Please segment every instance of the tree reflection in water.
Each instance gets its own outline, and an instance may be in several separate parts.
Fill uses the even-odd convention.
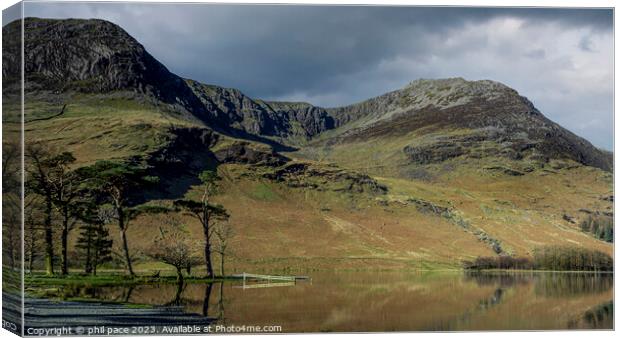
[[[218,309],[218,313],[217,320],[222,324],[226,324],[225,314],[225,310],[224,305],[225,305],[224,298],[224,283],[223,281],[219,283],[219,290]]]
[[[184,290],[187,284],[185,283],[181,280],[180,282],[176,284],[176,287],[175,296],[173,300],[165,304],[167,306],[179,306],[183,305],[182,296]]]
[[[613,300],[610,300],[591,309],[585,312],[582,317],[572,321],[568,322],[568,328],[573,329],[609,329],[613,328],[614,317],[613,306]]]
[[[613,286],[613,275],[608,273],[579,273],[547,272],[543,273],[533,272],[467,272],[464,276],[465,281],[474,281],[480,286],[496,286],[505,289],[520,285],[525,285],[534,283],[534,291],[536,295],[548,297],[563,297],[578,296],[584,294],[601,293],[610,290]]]
[[[204,317],[208,317],[209,307],[210,301],[213,285],[213,283],[207,283],[205,287],[205,293],[203,301],[203,308],[202,313]]]
[[[412,330],[466,330],[612,328],[613,303],[604,303],[613,297],[613,276],[609,274],[536,272],[478,272],[434,274],[408,274],[384,273],[382,279],[377,279],[375,273],[316,273],[315,284],[299,284],[293,287],[254,288],[250,290],[236,287],[229,282],[203,283],[137,285],[133,288],[121,287],[61,287],[57,289],[69,298],[91,298],[103,301],[124,302],[157,306],[168,305],[182,307],[184,312],[198,314],[225,325],[243,323],[267,324],[274,319],[292,326],[291,330],[306,331],[320,330],[343,331],[359,330],[376,331],[389,329]]]

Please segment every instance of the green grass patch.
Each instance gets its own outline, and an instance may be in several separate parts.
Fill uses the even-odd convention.
[[[252,198],[259,200],[266,201],[273,201],[277,199],[277,194],[275,193],[270,185],[264,183],[260,183],[256,185],[251,193]]]
[[[72,274],[65,276],[48,276],[41,274],[25,275],[25,284],[27,288],[40,288],[52,286],[60,287],[65,286],[87,286],[91,287],[144,285],[151,284],[177,284],[176,276],[162,276],[158,277],[142,276],[131,277],[126,275],[110,274],[104,274],[96,276]],[[224,277],[207,278],[196,276],[187,276],[183,279],[185,283],[206,283],[238,279],[235,277],[226,276]]]

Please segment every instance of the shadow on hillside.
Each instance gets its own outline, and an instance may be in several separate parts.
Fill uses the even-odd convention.
[[[149,175],[160,177],[156,187],[146,188],[141,191],[135,191],[132,197],[132,203],[141,204],[149,201],[165,199],[171,200],[183,198],[192,186],[200,185],[199,174],[206,170],[217,170],[219,163],[210,148],[216,144],[219,138],[212,130],[203,128],[179,128],[170,130],[172,137],[168,145],[148,155],[144,159],[149,167]]]
[[[249,133],[245,131],[230,128],[225,130],[218,128],[217,131],[218,132],[229,137],[238,138],[251,141],[263,143],[272,147],[275,152],[291,152],[299,150],[298,148],[292,147],[281,143],[275,140]]]
[[[183,198],[192,186],[200,185],[199,174],[206,170],[216,170],[220,163],[211,149],[221,140],[221,134],[238,139],[243,139],[270,145],[275,152],[298,150],[267,138],[254,135],[238,130],[223,132],[205,128],[171,128],[170,132],[171,138],[166,146],[150,154],[146,155],[143,159],[150,168],[149,175],[158,176],[160,181],[156,187],[135,192],[132,201],[137,204],[145,203],[152,200],[160,200],[165,199],[170,200]]]

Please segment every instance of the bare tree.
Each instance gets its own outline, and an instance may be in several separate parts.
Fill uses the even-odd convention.
[[[190,237],[192,236],[176,215],[166,214],[159,217],[161,221],[158,234],[154,237],[151,245],[146,248],[146,254],[151,257],[164,263],[173,266],[176,270],[178,283],[182,284],[184,279],[182,269],[200,264],[201,260],[197,254],[195,247],[196,242]]]
[[[230,243],[235,234],[234,230],[230,222],[225,220],[223,221],[216,222],[213,228],[213,232],[215,236],[214,246],[214,250],[220,257],[220,274],[223,278],[225,275],[225,271],[224,269],[226,256],[230,254]]]
[[[218,191],[218,183],[221,179],[218,175],[216,171],[206,170],[199,175],[202,185],[202,195],[200,201],[195,201],[190,199],[176,200],[173,205],[179,209],[184,210],[186,214],[198,220],[202,226],[204,238],[204,256],[208,279],[214,277],[212,258],[212,240],[214,225],[218,222],[228,220],[229,214],[223,206],[212,203],[212,198]]]

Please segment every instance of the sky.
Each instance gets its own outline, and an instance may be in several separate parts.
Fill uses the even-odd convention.
[[[116,3],[37,3],[25,3],[24,15],[55,18],[101,18],[120,25],[171,71],[181,76],[207,83],[236,88],[252,97],[273,100],[302,101],[325,107],[346,105],[398,89],[418,78],[462,77],[468,80],[490,79],[504,83],[530,99],[543,114],[599,147],[612,151],[613,145],[613,13],[610,9],[494,8],[420,7],[243,5]]]

